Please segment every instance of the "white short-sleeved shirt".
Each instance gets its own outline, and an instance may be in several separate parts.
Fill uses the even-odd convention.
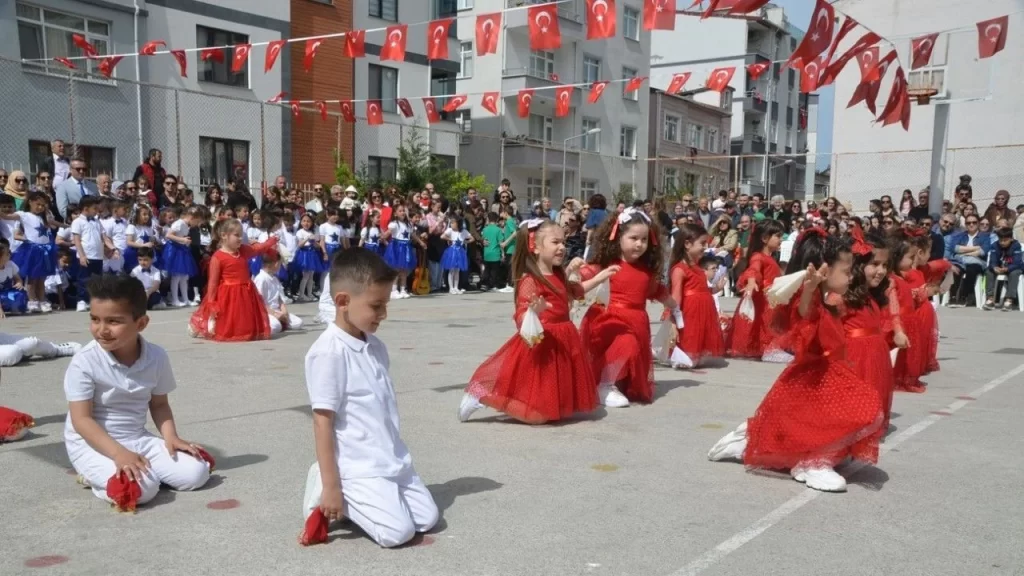
[[[6,283],[8,280],[12,280],[19,272],[19,268],[16,263],[15,263],[9,259],[7,263],[0,269],[0,284]]]
[[[151,265],[148,271],[144,270],[141,265],[137,265],[131,272],[131,276],[139,280],[148,294],[154,288],[159,289],[162,277],[161,271],[155,267]]]
[[[327,244],[342,244],[342,237],[347,237],[343,228],[339,225],[326,222],[319,226],[319,234]]]
[[[125,231],[125,236],[131,236],[135,242],[141,243],[154,242],[158,240],[158,234],[152,225],[147,226],[143,225],[129,224]]]
[[[379,244],[381,235],[381,231],[379,227],[375,226],[363,228],[360,234],[362,241],[369,244]]]
[[[254,243],[259,242],[259,237],[265,233],[262,229],[251,226],[246,230],[247,239],[250,244]]]
[[[2,227],[2,233],[3,237],[8,239],[12,255],[22,243],[20,240],[15,239],[15,235],[21,226],[20,220],[12,220],[0,219],[0,227]]]
[[[334,324],[329,324],[305,356],[305,376],[312,409],[335,411],[336,455],[341,479],[380,477],[396,477],[412,471],[411,455],[400,437],[399,417],[392,383],[388,373],[389,359],[385,345],[373,335],[367,334],[364,341],[350,335]]]
[[[463,230],[457,232],[449,227],[443,234],[441,238],[451,241],[453,245],[461,247],[464,246],[471,236],[467,231]]]
[[[127,237],[126,232],[129,226],[128,221],[124,218],[119,218],[111,217],[101,221],[104,233],[111,241],[117,249],[123,252],[127,247]]]
[[[104,257],[104,247],[102,227],[100,223],[96,217],[88,217],[81,215],[72,222],[71,229],[72,235],[80,235],[83,250],[88,260],[102,260]]]
[[[190,226],[186,221],[182,219],[177,219],[169,228],[169,232],[179,237],[185,238],[189,238]]]
[[[56,294],[70,286],[70,273],[65,269],[58,269],[56,273],[47,277],[44,281],[44,286],[46,294]]]
[[[44,217],[39,216],[29,212],[20,211],[15,213],[20,219],[22,232],[26,241],[35,244],[48,244],[50,241],[48,234],[49,227]]]
[[[283,246],[288,253],[293,254],[297,248],[297,239],[296,235],[286,228],[282,227],[280,239],[281,246]]]
[[[392,238],[403,241],[410,241],[411,231],[410,226],[403,222],[391,221],[388,226]]]
[[[114,440],[125,440],[137,438],[145,433],[149,404],[153,395],[166,395],[175,389],[176,385],[168,355],[163,348],[140,337],[141,355],[132,366],[123,366],[109,353],[103,350],[96,341],[92,341],[80,350],[72,359],[65,374],[64,387],[66,397],[69,402],[93,400],[93,418]],[[83,439],[74,428],[69,413],[65,428],[65,441],[69,444],[85,443]]]
[[[77,251],[77,247],[74,245],[73,240],[71,228],[70,226],[65,226],[59,228],[56,234],[56,238],[58,238],[69,244],[72,251]]]
[[[202,226],[200,229],[200,245],[204,247],[210,246],[212,243],[212,229],[207,226]]]
[[[259,273],[252,279],[267,308],[279,311],[283,300],[283,290],[279,280],[265,271],[261,269]]]
[[[317,242],[319,238],[316,232],[303,229],[297,230],[296,237],[297,245],[300,249],[304,247],[310,242]]]

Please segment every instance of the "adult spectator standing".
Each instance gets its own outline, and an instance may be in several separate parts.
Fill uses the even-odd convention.
[[[763,212],[766,218],[775,220],[783,224],[783,230],[789,230],[791,223],[791,213],[785,209],[785,198],[781,195],[774,195],[771,199],[771,205]]]
[[[5,169],[0,168],[0,190],[5,189],[9,181],[9,174]]]
[[[287,189],[287,181],[285,175],[278,175],[275,179],[274,186],[278,188],[279,190],[283,190]]]
[[[83,197],[97,194],[94,184],[85,180],[87,166],[83,159],[76,158],[71,161],[70,176],[56,188],[56,199],[59,215],[68,223],[68,214],[67,209],[69,204],[79,205]]]
[[[556,222],[558,221],[558,210],[554,209],[552,205],[551,201],[549,197],[542,197],[541,202],[541,207],[544,213],[544,216],[549,219]]]
[[[431,201],[430,211],[425,218],[428,233],[427,248],[427,254],[431,285],[431,290],[435,292],[443,290],[444,274],[440,264],[441,258],[447,246],[447,242],[441,237],[447,228],[447,220],[442,210],[442,204],[439,199]]]
[[[1014,222],[1016,218],[1016,213],[1010,208],[1008,204],[1010,196],[1009,192],[1005,190],[999,190],[995,195],[993,202],[986,210],[983,217],[995,226],[1000,219],[1005,219]]]
[[[705,230],[710,230],[711,227],[714,221],[714,216],[710,209],[709,200],[707,196],[701,196],[698,201],[697,211],[695,215],[699,220],[699,222]]]
[[[49,209],[52,216],[59,221],[64,221],[58,210],[56,201],[55,192],[52,185],[52,175],[48,172],[42,170],[37,173],[35,185],[31,186],[30,189],[33,192],[42,192],[46,194],[49,200]]]
[[[179,182],[176,176],[169,174],[165,174],[162,183],[162,192],[158,192],[158,203],[160,208],[172,206],[179,203],[179,188],[184,187]]]
[[[510,186],[510,179],[504,178],[499,186],[495,191],[493,196],[492,207],[500,201],[500,196],[503,192],[507,192],[511,198],[512,202],[515,202],[516,197]]]
[[[132,179],[138,182],[138,178],[141,174],[145,176],[154,193],[155,198],[158,202],[162,199],[164,192],[164,182],[167,175],[161,164],[162,160],[162,152],[158,149],[154,148],[149,150],[147,158],[137,167]]]
[[[257,202],[255,198],[248,189],[244,180],[239,179],[235,179],[228,182],[228,205],[234,209],[238,205],[242,204],[246,205],[251,213],[257,209]]]
[[[510,189],[505,189],[499,193],[496,202],[493,203],[491,207],[491,211],[500,214],[503,208],[505,212],[513,217],[517,221],[521,220],[517,204],[515,203],[513,194]]]
[[[479,200],[478,191],[474,188],[468,188],[465,196],[462,201],[464,206],[464,209],[468,209],[473,200]]]
[[[560,226],[565,226],[572,220],[577,219],[577,215],[581,208],[577,200],[570,198],[566,198],[563,203],[562,208],[557,213],[557,218],[554,219]]]
[[[104,198],[112,198],[113,196],[112,179],[110,175],[106,174],[101,174],[96,177],[96,186],[98,194]]]
[[[68,159],[65,155],[65,144],[63,140],[58,139],[51,142],[51,154],[49,158],[40,165],[38,172],[48,172],[52,177],[52,185],[55,190],[57,186],[69,177],[71,169],[70,163]]]
[[[29,191],[28,178],[25,173],[19,170],[13,170],[9,175],[6,183],[3,188],[3,192],[14,199],[16,210],[28,209],[24,202],[25,198]]]
[[[383,198],[383,193],[378,189],[370,191],[370,200],[363,214],[363,224],[365,227],[368,223],[370,214],[374,211],[380,212],[380,226],[381,230],[385,230],[388,226],[391,220],[392,214],[392,207],[384,203]]]
[[[921,222],[921,220],[929,216],[928,206],[930,193],[927,189],[919,192],[918,195],[918,203],[908,211],[908,217],[917,222]]]
[[[319,213],[323,211],[325,207],[324,200],[324,194],[325,190],[323,184],[315,184],[313,188],[313,197],[310,201],[306,202],[304,207],[306,211]],[[334,188],[342,188],[337,184],[331,187],[333,193]],[[351,185],[350,188],[355,189]]]

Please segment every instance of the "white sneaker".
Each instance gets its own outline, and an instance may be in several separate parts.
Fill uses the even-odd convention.
[[[81,301],[77,303],[76,310],[78,312],[85,312],[89,310],[89,307],[87,303],[83,301]]]
[[[505,287],[498,290],[497,291],[501,293],[512,293],[514,292],[514,288],[510,286],[505,286]]]
[[[154,305],[152,309],[155,310],[163,310],[167,308],[167,304],[165,302],[161,301]]]
[[[402,297],[401,293],[394,289],[391,293],[391,299],[394,300],[402,299]]]
[[[283,295],[282,300],[286,306],[287,305],[293,304],[293,299]]]
[[[457,295],[458,293],[459,292],[455,289],[450,289],[449,292],[450,295]]]
[[[761,358],[762,362],[770,363],[789,364],[794,360],[794,356],[787,352],[780,350],[774,351],[766,351]]]
[[[201,304],[201,300],[197,297],[196,299],[192,300],[189,304],[189,306],[193,307],[197,307]]]
[[[41,312],[46,313],[51,313],[52,311],[52,304],[48,301],[43,301],[41,302],[40,303],[40,308]]]
[[[57,357],[73,356],[82,348],[81,344],[74,342],[67,342],[61,343],[54,344],[58,351]]]
[[[731,432],[719,440],[711,449],[708,454],[709,461],[720,461],[728,459],[742,460],[743,454],[747,445],[747,423],[745,420],[737,429]]]
[[[26,308],[27,312],[32,313],[36,313],[40,312],[40,303],[37,301],[28,301]]]
[[[628,407],[630,404],[629,400],[622,394],[614,384],[606,383],[599,385],[598,393],[601,404],[607,407],[613,408]]]
[[[186,302],[174,302],[176,303],[172,303],[172,306],[176,308],[181,308],[188,307],[190,303]]]
[[[474,412],[484,407],[477,398],[468,393],[465,393],[461,401],[458,413],[458,418],[460,422],[466,422]]]
[[[411,297],[411,295],[406,291],[401,291],[399,297],[402,299],[407,299]]]
[[[791,470],[791,475],[796,481],[804,483],[810,488],[821,491],[828,492],[845,492],[847,485],[846,480],[832,468],[826,467],[820,467],[806,468],[798,465]]]
[[[465,293],[465,290],[461,289],[458,289],[457,292],[457,294],[461,295]]]

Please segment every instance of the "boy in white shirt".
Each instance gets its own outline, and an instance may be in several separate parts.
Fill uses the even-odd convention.
[[[70,406],[65,428],[65,444],[72,466],[97,497],[112,503],[120,511],[134,511],[136,505],[146,503],[155,497],[162,483],[176,490],[196,490],[207,483],[213,465],[212,460],[199,445],[179,439],[167,395],[177,387],[165,349],[143,339],[139,334],[148,324],[146,293],[138,280],[124,276],[98,275],[90,280],[88,286],[91,296],[90,330],[94,339],[72,358],[64,379],[64,390]],[[146,431],[147,413],[151,415],[160,437]]]
[[[101,225],[105,236],[110,240],[116,250],[110,257],[104,259],[103,272],[119,274],[124,273],[124,253],[128,246],[126,231],[129,225],[126,216],[129,207],[123,202],[117,201],[112,208],[112,216],[101,221]]]
[[[326,542],[328,522],[348,517],[382,547],[395,547],[410,541],[416,533],[428,532],[438,521],[439,513],[431,494],[414,470],[410,453],[399,435],[399,419],[393,386],[388,374],[389,358],[385,345],[373,335],[386,316],[392,285],[397,275],[380,257],[366,250],[341,251],[334,257],[326,290],[331,292],[336,309],[336,319],[313,344],[305,358],[305,375],[312,408],[317,461],[309,470],[303,504],[307,527],[299,539],[302,545]]]
[[[264,302],[268,312],[271,330],[271,334],[277,334],[287,329],[298,329],[302,327],[303,323],[302,319],[295,315],[288,312],[284,299],[284,293],[280,282],[276,276],[281,265],[280,256],[276,251],[271,251],[264,254],[261,271],[252,279]]]
[[[67,248],[62,248],[57,249],[57,262],[56,269],[54,274],[46,278],[44,285],[46,294],[48,299],[52,305],[57,305],[59,310],[65,310],[71,295],[69,290],[71,286],[70,267],[72,255],[71,251]]]
[[[77,281],[77,294],[78,302],[76,310],[82,312],[89,310],[89,296],[86,285],[91,276],[103,274],[104,248],[114,251],[114,246],[102,231],[102,226],[96,216],[99,208],[100,198],[96,196],[87,196],[82,198],[80,205],[81,213],[74,221],[71,226],[72,237],[79,260],[79,271]]]
[[[154,253],[153,248],[144,246],[137,249],[137,253],[138,265],[130,272],[130,276],[140,281],[146,293],[147,299],[147,309],[152,310],[163,309],[167,306],[163,303],[160,291],[160,287],[162,279],[162,275],[161,271],[153,266],[153,261]]]

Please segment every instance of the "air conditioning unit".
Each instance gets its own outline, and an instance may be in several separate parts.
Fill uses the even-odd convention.
[[[473,139],[471,134],[459,134],[459,145],[469,145],[473,143]]]

